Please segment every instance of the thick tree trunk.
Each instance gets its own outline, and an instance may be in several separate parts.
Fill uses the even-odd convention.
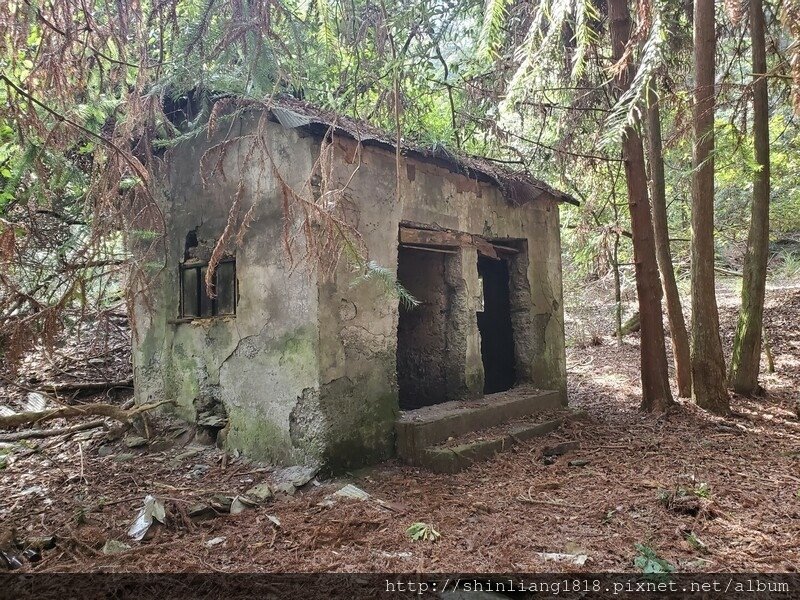
[[[663,411],[673,403],[669,382],[661,304],[662,292],[658,273],[642,140],[637,127],[627,127],[623,134],[622,146],[626,176],[633,242],[635,269],[641,326],[641,348],[642,410]],[[620,60],[630,39],[632,26],[627,0],[609,0],[608,5],[612,50],[614,60]],[[618,92],[624,92],[630,85],[634,69],[629,62],[616,76],[615,83]]]
[[[656,254],[666,302],[672,345],[678,391],[680,397],[687,398],[691,396],[691,364],[689,340],[672,262],[669,238],[665,177],[662,147],[662,137],[659,105],[654,80],[648,89],[647,132],[651,181],[651,193]]]
[[[719,414],[726,414],[730,411],[723,352],[719,332],[719,321],[715,290],[714,259],[714,97],[716,40],[715,31],[715,4],[713,0],[695,0],[694,15],[695,83],[695,100],[693,108],[694,141],[693,146],[691,280],[692,312],[692,362],[693,396],[700,407]]]
[[[766,72],[765,26],[762,0],[750,0],[750,18],[752,49],[752,63],[755,80],[753,86],[753,127],[755,159],[760,169],[754,176],[750,226],[743,272],[742,303],[731,362],[730,383],[736,392],[746,395],[752,395],[760,390],[758,382],[761,348],[765,291],[768,257],[769,234],[770,168],[768,95]]]

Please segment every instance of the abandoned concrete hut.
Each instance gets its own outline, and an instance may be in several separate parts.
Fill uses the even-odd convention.
[[[399,152],[390,138],[366,124],[324,113],[299,100],[286,99],[233,117],[209,136],[186,141],[170,150],[165,160],[163,212],[166,229],[166,262],[144,302],[137,307],[134,364],[137,401],[174,399],[180,416],[221,435],[226,446],[250,456],[285,464],[316,463],[335,469],[373,462],[400,454],[409,461],[431,437],[405,438],[401,427],[434,405],[452,424],[460,414],[484,406],[478,419],[484,426],[528,412],[566,404],[565,359],[558,204],[574,200],[537,179],[510,172],[494,163],[403,145]],[[407,307],[382,277],[358,277],[351,262],[342,257],[331,274],[294,264],[312,246],[304,232],[323,237],[321,222],[312,220],[308,231],[300,197],[305,195],[347,220],[372,263],[391,275],[419,304]],[[212,251],[223,235],[230,237],[216,269],[216,297],[209,297],[203,282]],[[438,423],[438,434],[460,433]],[[317,252],[331,251],[317,239]],[[510,388],[525,392],[509,397]]]

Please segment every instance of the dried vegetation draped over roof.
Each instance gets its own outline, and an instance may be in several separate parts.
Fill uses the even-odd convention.
[[[487,158],[454,153],[442,147],[423,147],[401,139],[399,146],[403,154],[479,180],[489,181],[498,185],[508,199],[515,204],[522,204],[547,195],[558,201],[578,205],[578,200],[523,171],[512,170],[501,162]],[[395,150],[398,146],[396,138],[366,121],[341,115],[287,95],[279,95],[269,101],[267,107],[278,122],[286,128],[300,127],[318,135],[325,135],[329,132],[342,133],[368,146],[375,146]]]

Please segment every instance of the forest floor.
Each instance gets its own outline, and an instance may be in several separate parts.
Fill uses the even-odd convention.
[[[777,371],[762,378],[768,395],[754,400],[733,397],[734,414],[729,419],[710,416],[683,399],[669,414],[657,417],[639,413],[638,339],[630,335],[620,347],[608,334],[594,340],[601,344],[569,349],[569,404],[586,411],[588,418],[571,421],[550,436],[527,442],[456,475],[438,475],[390,462],[334,480],[313,481],[296,492],[239,513],[198,521],[187,517],[188,507],[218,494],[234,496],[267,478],[270,470],[235,458],[224,464],[219,451],[211,447],[193,454],[180,447],[144,450],[120,447],[102,457],[100,431],[2,446],[6,465],[0,478],[0,551],[9,539],[55,536],[33,564],[21,559],[23,571],[218,571],[480,572],[631,571],[642,544],[683,571],[794,571],[800,567],[800,421],[796,412],[800,386],[800,287],[784,286],[768,290],[766,322]],[[126,533],[148,493],[165,502],[166,520],[147,541],[133,542]],[[723,288],[720,297],[723,340],[730,347],[736,315],[736,295]],[[579,441],[579,449],[548,464],[542,457],[542,447],[569,440]],[[412,541],[405,530],[414,522],[430,523],[442,536],[438,541]],[[352,483],[373,496],[367,501],[328,497],[345,483]],[[587,556],[584,566],[576,566],[569,557],[546,561],[543,552]],[[109,539],[129,544],[110,554]],[[569,465],[579,458],[587,462],[582,466]]]

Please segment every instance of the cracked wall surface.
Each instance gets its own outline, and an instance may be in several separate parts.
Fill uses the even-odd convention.
[[[194,421],[196,398],[214,397],[223,403],[231,423],[224,443],[255,458],[284,463],[319,462],[334,470],[375,462],[394,454],[394,422],[399,411],[396,359],[399,300],[377,279],[355,283],[357,273],[342,260],[332,278],[323,280],[303,268],[290,270],[282,242],[283,213],[281,192],[268,167],[243,160],[251,154],[247,141],[233,142],[219,170],[204,184],[200,176],[201,157],[220,137],[209,142],[193,139],[174,148],[167,160],[164,207],[167,230],[167,258],[149,292],[150,307],[140,302],[135,311],[134,373],[137,402],[167,398],[177,400],[177,414]],[[566,391],[558,205],[547,198],[522,206],[510,206],[497,187],[430,164],[402,157],[398,191],[395,153],[375,148],[364,148],[356,165],[355,141],[336,136],[330,185],[348,183],[344,200],[350,204],[349,214],[369,250],[369,260],[396,272],[399,224],[404,221],[434,225],[497,239],[524,240],[528,256],[510,264],[512,280],[519,281],[520,289],[511,318],[530,333],[514,343],[518,370],[523,380],[548,389]],[[241,175],[243,212],[255,203],[254,218],[236,255],[239,298],[235,316],[178,322],[179,264],[185,258],[187,234],[194,230],[200,251],[221,236]],[[448,399],[479,396],[483,386],[479,333],[474,315],[480,293],[475,248],[459,248],[456,269],[445,272],[445,285],[458,290],[457,319],[449,320],[449,336],[459,341],[448,347]],[[285,180],[296,189],[302,188],[319,156],[320,139],[270,123],[264,140]],[[253,116],[237,120],[233,133],[254,133]]]

